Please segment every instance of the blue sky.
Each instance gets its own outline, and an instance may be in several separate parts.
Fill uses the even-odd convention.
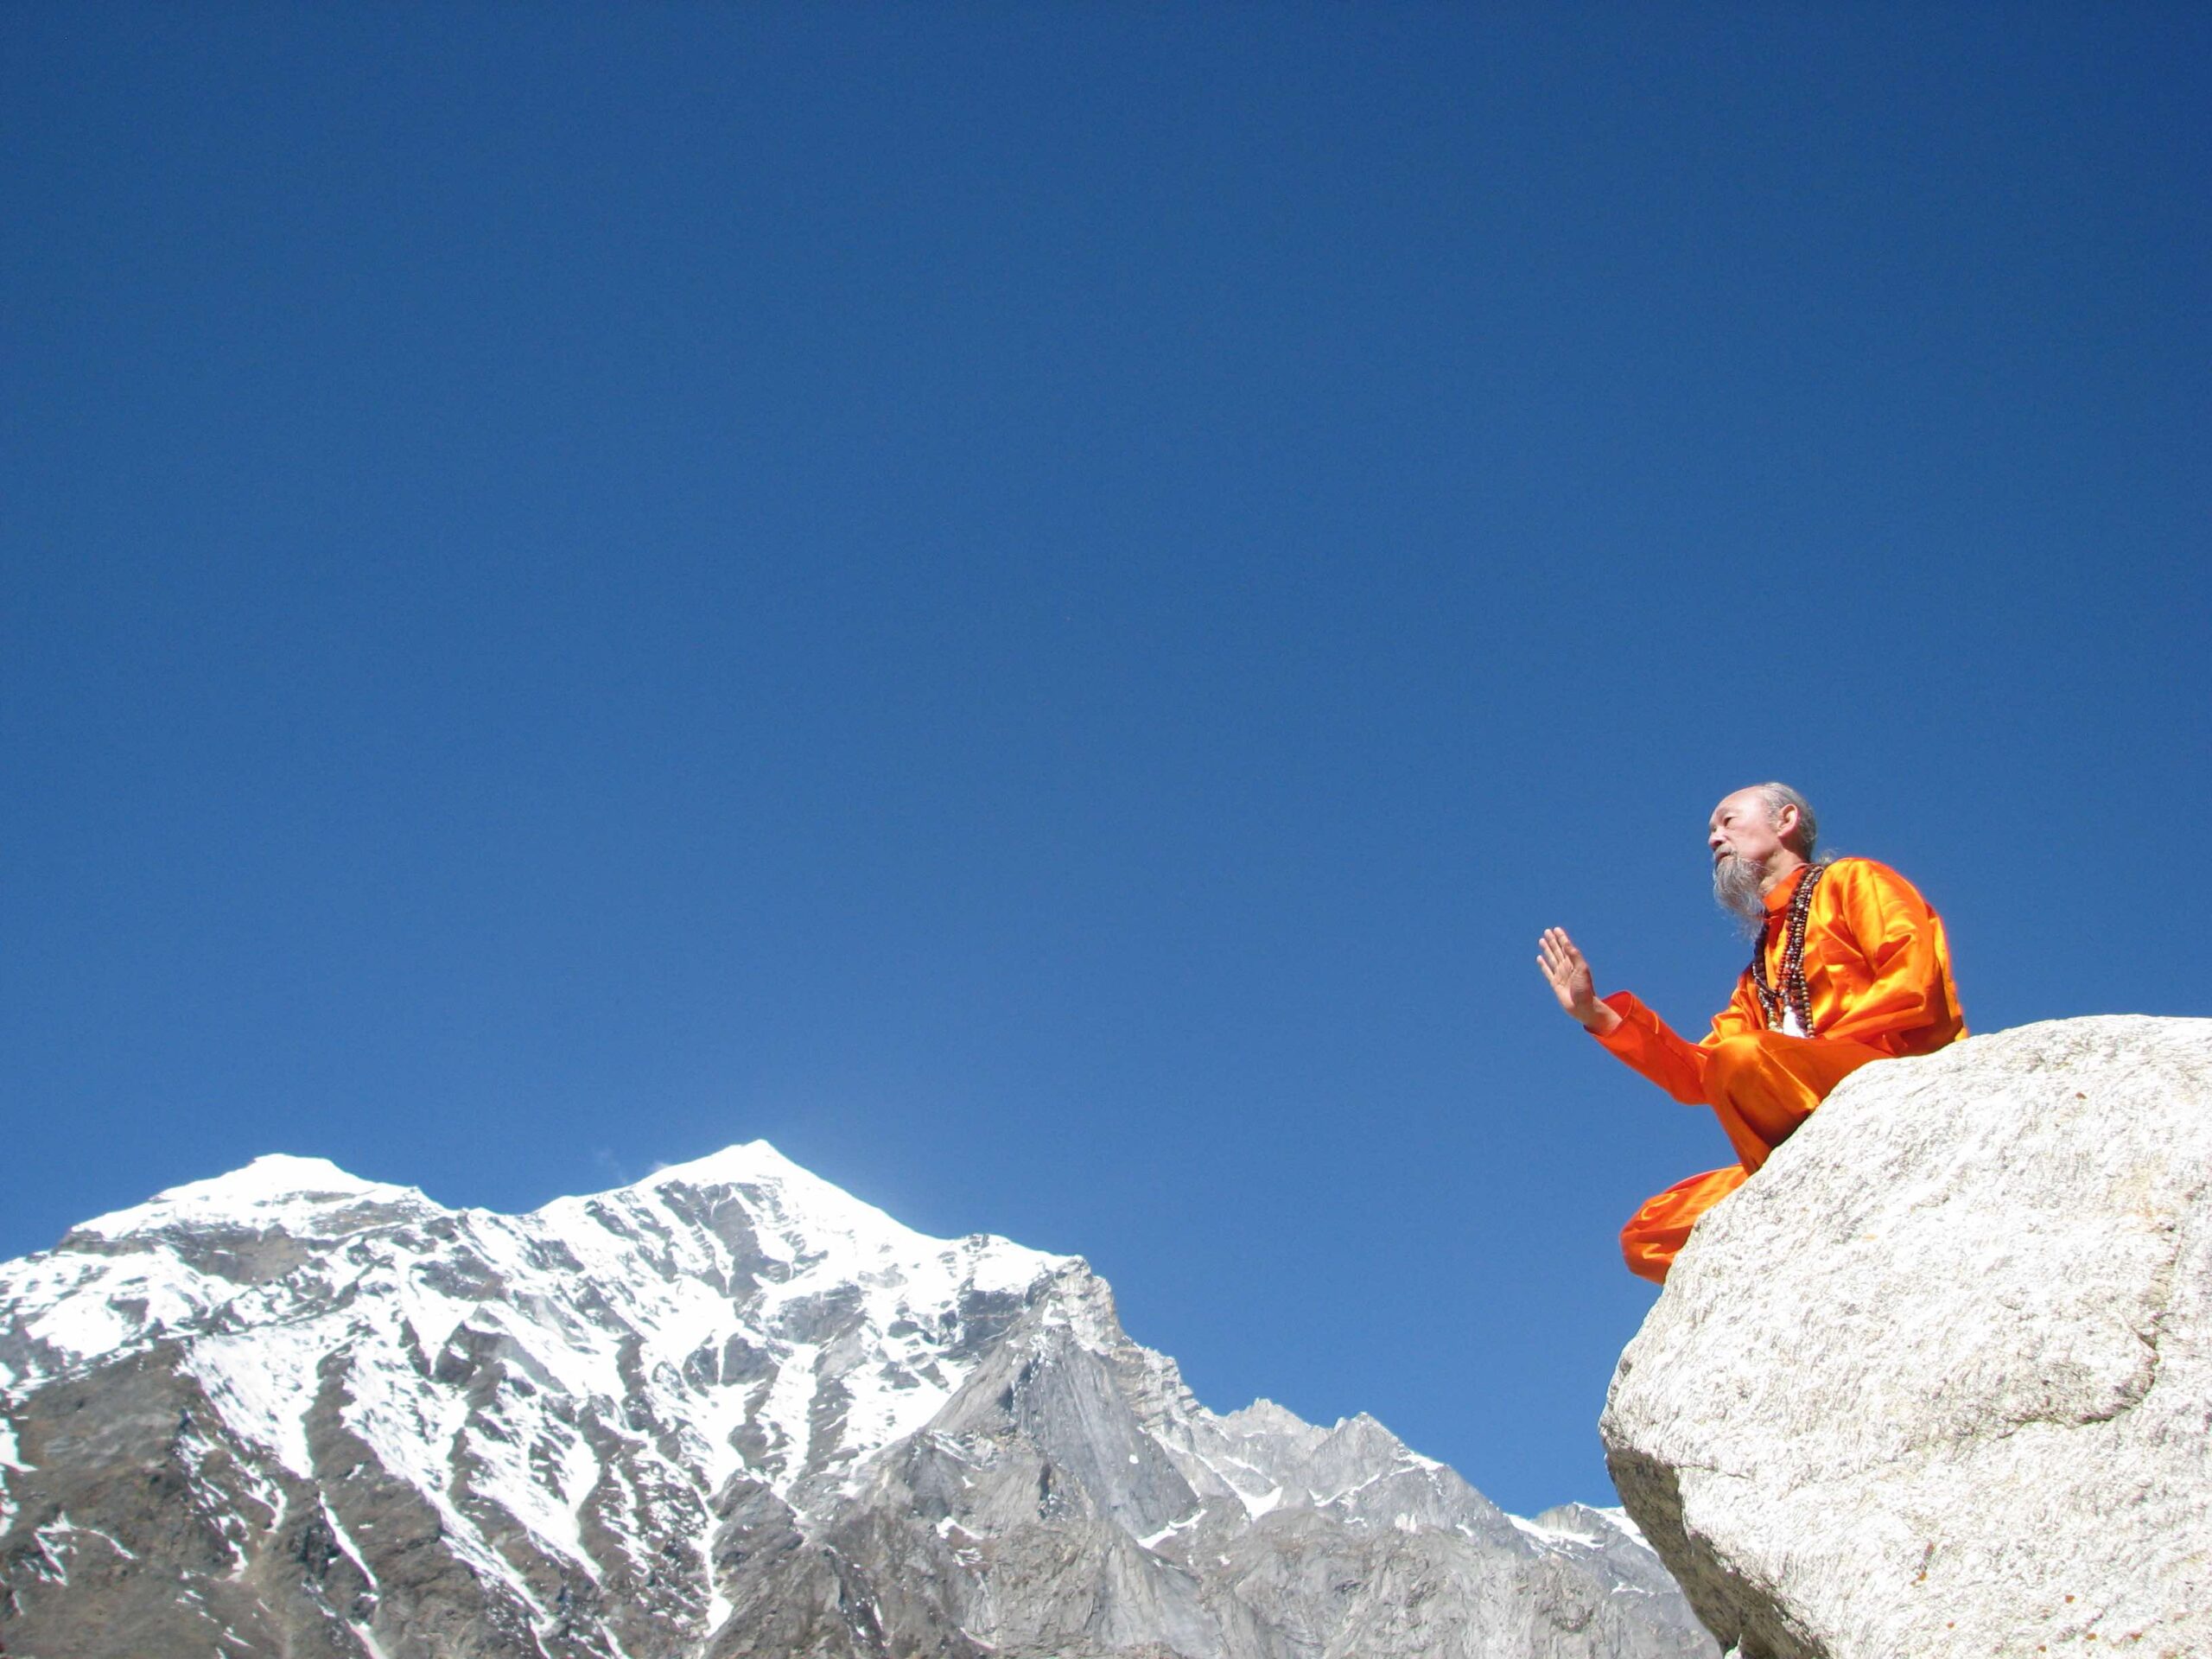
[[[1943,910],[1977,1028],[2093,1011],[2206,1012],[2212,957],[2186,850],[2204,819],[2212,363],[2212,24],[2199,8],[1045,7],[14,8],[0,23],[0,341],[11,393],[0,405],[1,1255],[47,1247],[72,1221],[283,1149],[465,1204],[520,1210],[758,1135],[913,1225],[1086,1254],[1117,1287],[1126,1323],[1224,1410],[1266,1394],[1319,1421],[1366,1408],[1513,1509],[1609,1497],[1592,1425],[1613,1359],[1651,1300],[1617,1264],[1614,1230],[1644,1194],[1726,1157],[1717,1128],[1634,1079],[1557,1014],[1531,963],[1541,926],[1571,926],[1599,971],[1698,1031],[1743,952],[1707,896],[1702,824],[1721,792],[1777,775],[1813,796],[1833,845],[1897,864]]]

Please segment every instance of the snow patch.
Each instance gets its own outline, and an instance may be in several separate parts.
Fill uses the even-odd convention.
[[[1171,1522],[1165,1528],[1135,1541],[1141,1548],[1149,1551],[1157,1549],[1159,1546],[1180,1532],[1196,1525],[1203,1517],[1203,1508],[1188,1516]]]
[[[734,1613],[734,1605],[723,1592],[718,1583],[712,1582],[713,1570],[710,1563],[708,1569],[710,1584],[705,1630],[709,1639],[717,1633]]]
[[[182,1369],[196,1378],[231,1431],[270,1453],[285,1470],[306,1481],[315,1478],[304,1421],[315,1393],[317,1370],[324,1351],[324,1334],[309,1324],[266,1328],[232,1337],[204,1337],[191,1346]]]
[[[381,1595],[381,1586],[365,1556],[330,1505],[326,1500],[321,1506],[322,1516],[338,1545],[363,1576],[371,1592]]]
[[[38,1576],[65,1586],[68,1584],[68,1569],[81,1548],[79,1540],[85,1538],[97,1539],[124,1560],[137,1560],[139,1556],[105,1531],[71,1522],[65,1510],[52,1521],[33,1529],[36,1551],[23,1564]]]
[[[1516,1516],[1505,1516],[1517,1530],[1543,1548],[1554,1549],[1569,1545],[1586,1549],[1603,1548],[1609,1541],[1602,1533],[1608,1530],[1643,1549],[1650,1549],[1648,1541],[1624,1509],[1576,1506],[1602,1529],[1598,1532],[1549,1526]]]
[[[1618,1506],[1591,1507],[1589,1512],[1603,1522],[1640,1547],[1650,1548],[1648,1540],[1624,1508]]]
[[[771,1446],[770,1457],[778,1460],[779,1495],[785,1495],[803,1471],[811,1449],[811,1408],[817,1392],[816,1363],[820,1351],[817,1345],[803,1344],[792,1346],[779,1369],[761,1414],[761,1421],[781,1437],[781,1446]]]

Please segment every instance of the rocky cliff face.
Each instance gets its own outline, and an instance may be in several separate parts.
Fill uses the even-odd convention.
[[[1713,1629],[1750,1659],[1891,1659],[2117,1650],[2173,1658],[2212,1653],[2212,1020],[2111,1017],[2052,1022],[1974,1039],[1931,1058],[1872,1065],[1847,1080],[1752,1182],[1703,1221],[1617,1373],[1602,1427],[1620,1494]]]
[[[522,1217],[442,1209],[413,1190],[362,1182],[320,1160],[274,1158],[75,1229],[56,1250],[0,1268],[0,1653],[58,1659],[199,1653],[403,1659],[1049,1655],[1249,1659],[1408,1655],[1659,1659],[1715,1652],[1648,1548],[1619,1514],[1570,1508],[1519,1522],[1365,1416],[1320,1429],[1267,1403],[1218,1417],[1192,1399],[1171,1362],[1122,1334],[1107,1287],[1081,1263],[988,1238],[925,1239],[755,1144]]]

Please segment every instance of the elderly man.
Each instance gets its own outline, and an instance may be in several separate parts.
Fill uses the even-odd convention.
[[[1561,928],[1542,934],[1539,965],[1563,1008],[1618,1057],[1683,1103],[1713,1107],[1739,1162],[1688,1179],[1646,1201],[1622,1231],[1623,1249],[1631,1272],[1660,1283],[1697,1219],[1751,1175],[1847,1074],[1877,1058],[1929,1053],[1965,1035],[1942,920],[1904,877],[1877,861],[1856,858],[1815,861],[1816,823],[1808,802],[1788,785],[1769,782],[1725,798],[1709,821],[1715,896],[1758,940],[1732,997],[1701,1043],[1689,1044],[1627,991],[1598,999],[1588,963]]]

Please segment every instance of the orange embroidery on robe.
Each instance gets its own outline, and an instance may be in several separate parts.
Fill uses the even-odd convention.
[[[1931,1052],[1966,1034],[1941,918],[1904,878],[1875,861],[1853,858],[1827,865],[1808,912],[1802,966],[1815,1034],[1803,1038],[1769,1030],[1753,976],[1748,967],[1706,1039],[1694,1045],[1682,1039],[1630,992],[1603,999],[1622,1017],[1619,1026],[1597,1040],[1683,1103],[1712,1105],[1738,1158],[1738,1165],[1692,1178],[1646,1201],[1624,1230],[1621,1243],[1631,1272],[1660,1282],[1697,1218],[1744,1183],[1847,1073],[1875,1059]],[[1770,984],[1782,984],[1787,906],[1806,873],[1802,868],[1764,895],[1769,918],[1765,963]]]

